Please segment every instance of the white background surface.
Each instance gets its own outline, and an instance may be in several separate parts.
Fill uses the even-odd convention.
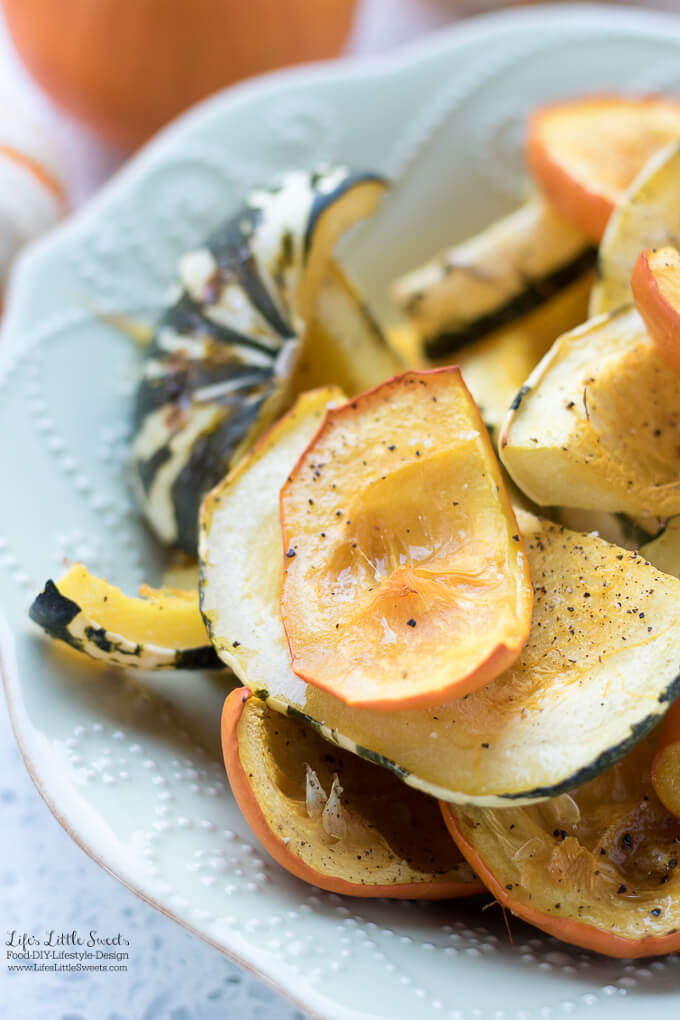
[[[102,871],[70,841],[39,798],[23,766],[10,729],[3,703],[0,707],[0,909],[3,933],[14,928],[31,933],[97,928],[122,932],[131,942],[127,974],[28,974],[8,976],[4,959],[0,962],[0,1016],[12,1020],[218,1020],[281,1020],[299,1015],[292,1007],[157,912],[148,907]],[[0,109],[23,112],[40,123],[62,151],[64,170],[73,205],[81,203],[119,164],[120,157],[52,108],[21,71],[0,22]],[[452,19],[456,8],[474,9],[473,1],[457,5],[447,0],[363,0],[351,48],[354,53],[384,50]],[[659,0],[655,7],[677,10],[677,0]]]
[[[4,944],[6,930],[42,934],[51,928],[60,931],[97,929],[123,933],[130,941],[128,973],[64,974],[37,973],[8,975],[1,945],[0,978],[0,1017],[12,1020],[285,1020],[300,1018],[300,1014],[284,1000],[130,893],[91,861],[66,835],[37,794],[25,769],[12,734],[4,703],[0,698],[0,917]],[[59,148],[72,206],[80,205],[120,164],[121,156],[53,107],[30,81],[14,54],[0,14],[0,111],[26,115],[39,124]],[[445,0],[364,0],[349,51],[368,52],[388,49],[452,19],[455,5]]]

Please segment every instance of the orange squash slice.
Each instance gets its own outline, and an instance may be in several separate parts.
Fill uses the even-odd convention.
[[[631,283],[637,309],[644,322],[650,337],[669,366],[676,374],[680,375],[680,252],[671,246],[641,252],[634,266]]]
[[[614,957],[632,958],[673,952],[680,949],[680,819],[670,814],[653,791],[650,770],[656,735],[651,734],[615,765],[570,793],[531,807],[494,810],[442,803],[443,816],[459,848],[498,901],[519,917],[564,941]]]
[[[332,892],[365,897],[436,899],[473,895],[484,890],[446,832],[435,798],[405,787],[394,775],[322,740],[302,719],[275,713],[245,688],[237,688],[227,697],[222,714],[222,742],[225,764],[231,787],[244,816],[265,849],[283,868],[310,884]]]
[[[613,95],[582,98],[541,108],[532,115],[529,121],[526,150],[528,164],[544,194],[562,216],[594,241],[600,241],[612,211],[626,189],[653,153],[680,134],[680,100],[667,96],[632,97]]]
[[[296,674],[350,705],[389,710],[436,704],[484,685],[513,663],[528,636],[533,597],[523,544],[487,432],[457,367],[401,375],[330,411],[281,490],[280,506],[285,564],[280,607]]]
[[[657,743],[651,769],[652,782],[656,795],[667,810],[680,819],[680,701],[675,701],[667,713],[658,729]]]

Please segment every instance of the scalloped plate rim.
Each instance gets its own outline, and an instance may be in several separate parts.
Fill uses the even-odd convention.
[[[284,88],[291,82],[312,84],[329,76],[337,79],[399,75],[448,51],[454,44],[474,41],[503,30],[505,25],[570,22],[629,34],[646,30],[655,35],[671,26],[680,41],[680,19],[660,12],[587,4],[550,4],[539,11],[529,8],[490,13],[440,31],[392,53],[376,56],[367,55],[350,61],[326,61],[272,72],[232,87],[200,103],[162,130],[87,203],[69,220],[24,252],[13,269],[0,347],[0,368],[19,351],[22,317],[30,318],[29,293],[44,261],[50,258],[88,223],[161,159],[168,147],[188,129],[210,118],[219,108],[245,106],[255,97]],[[132,892],[254,974],[271,987],[288,997],[299,1009],[327,1020],[378,1020],[377,1015],[355,1010],[323,996],[301,975],[291,979],[266,972],[255,963],[257,953],[253,945],[230,945],[218,941],[188,922],[110,862],[102,858],[89,844],[81,825],[69,822],[68,809],[59,804],[41,770],[41,751],[36,744],[36,735],[23,706],[13,635],[0,608],[0,668],[12,725],[26,767],[43,800],[64,830],[96,862]]]

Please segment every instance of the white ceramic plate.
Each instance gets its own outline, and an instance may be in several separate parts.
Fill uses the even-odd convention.
[[[153,313],[160,307],[177,255],[232,209],[247,189],[283,168],[334,159],[380,168],[396,181],[376,220],[361,228],[344,250],[345,261],[382,314],[387,281],[444,244],[471,232],[518,201],[525,186],[520,150],[524,114],[537,103],[576,93],[615,88],[680,91],[680,22],[631,10],[565,6],[491,17],[445,32],[391,59],[313,68],[270,76],[224,94],[187,115],[136,158],[84,211],[25,257],[13,281],[0,356],[0,596],[7,612],[0,633],[6,685],[16,732],[33,778],[54,813],[83,848],[135,892],[279,988],[310,1014],[331,1018],[524,1020],[568,1014],[622,1020],[653,1010],[663,1019],[680,1015],[678,957],[635,963],[612,961],[566,947],[514,921],[512,946],[497,908],[343,900],[311,889],[285,874],[261,852],[243,823],[224,780],[218,749],[218,723],[225,682],[217,676],[124,677],[58,653],[41,640],[26,618],[26,607],[47,576],[60,572],[63,558],[81,559],[127,589],[157,576],[162,564],[135,513],[125,482],[130,406],[139,357],[132,344],[97,320],[96,312]]]

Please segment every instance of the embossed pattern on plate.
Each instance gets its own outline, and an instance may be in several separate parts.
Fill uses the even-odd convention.
[[[344,900],[306,887],[282,872],[257,846],[234,805],[219,762],[218,721],[226,684],[221,676],[122,676],[46,646],[24,615],[32,595],[65,558],[80,558],[126,588],[158,577],[163,560],[136,516],[124,478],[131,398],[139,356],[132,344],[98,319],[98,312],[152,315],[162,302],[177,255],[232,209],[246,188],[286,167],[338,158],[388,171],[396,183],[374,223],[361,227],[343,248],[343,258],[383,316],[389,315],[385,286],[394,275],[509,208],[526,189],[520,158],[521,126],[528,107],[560,96],[610,88],[680,89],[680,22],[639,12],[570,6],[496,15],[438,35],[395,58],[313,68],[269,77],[223,94],[181,120],[138,156],[84,211],[23,258],[12,287],[0,353],[0,452],[5,482],[0,508],[0,595],[7,614],[0,627],[0,645],[14,725],[30,771],[53,811],[86,851],[145,899],[289,995],[308,1013],[328,1018],[411,1020],[536,1020],[571,1015],[626,1020],[653,1008],[664,1017],[680,1012],[678,957],[634,963],[596,958],[512,921],[512,946],[497,907],[482,913],[479,903],[419,904]]]

